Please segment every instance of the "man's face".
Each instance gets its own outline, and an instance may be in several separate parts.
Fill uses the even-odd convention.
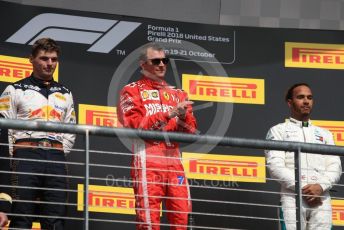
[[[140,65],[146,76],[151,77],[158,77],[159,79],[163,79],[165,76],[167,65],[165,64],[161,61],[157,64],[152,63],[152,59],[160,59],[165,58],[165,55],[164,51],[159,51],[151,49],[153,48],[148,48],[147,51],[147,60],[145,61],[141,61]]]
[[[31,64],[32,62],[34,76],[40,79],[44,80],[48,80],[52,79],[53,74],[56,68],[58,61],[58,57],[56,51],[49,52],[42,50],[40,50],[35,57],[31,56],[30,59]]]
[[[313,104],[313,96],[310,88],[306,86],[299,86],[293,89],[293,98],[288,100],[288,105],[291,111],[291,116],[296,119],[299,120],[306,121],[308,120],[312,110]]]

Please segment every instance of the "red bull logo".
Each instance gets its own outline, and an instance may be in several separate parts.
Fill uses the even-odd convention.
[[[62,121],[62,113],[50,106],[46,106],[30,111],[29,116],[30,119],[42,119],[52,121]]]

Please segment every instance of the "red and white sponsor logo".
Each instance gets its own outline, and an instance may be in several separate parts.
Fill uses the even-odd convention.
[[[120,101],[120,108],[121,108],[123,113],[125,113],[131,110],[134,106],[132,97],[131,97],[127,94],[125,94],[121,96]]]
[[[166,112],[173,108],[173,107],[168,105],[155,103],[148,103],[150,104],[145,104],[144,106],[147,112],[147,115],[151,115],[155,114],[159,112]]]

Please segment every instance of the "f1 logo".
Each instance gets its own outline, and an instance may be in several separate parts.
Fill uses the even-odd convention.
[[[93,44],[87,51],[91,52],[108,53],[137,28],[142,24],[137,22],[121,21],[106,19],[76,16],[61,14],[45,13],[34,17],[10,37],[5,41],[7,42],[32,45],[35,40],[44,37],[50,37],[58,41],[71,42],[85,44]]]

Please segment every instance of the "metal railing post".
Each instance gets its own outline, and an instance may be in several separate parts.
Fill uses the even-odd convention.
[[[194,227],[195,222],[194,224],[194,219],[191,213],[189,215],[188,226],[189,224],[188,229],[189,230],[194,230],[193,225]]]
[[[86,152],[85,157],[85,183],[84,190],[85,188],[84,197],[84,230],[88,230],[89,228],[89,153],[90,147],[89,136],[89,132],[88,128],[85,132],[85,148]]]
[[[302,201],[301,174],[301,148],[299,147],[297,151],[294,152],[295,168],[295,184],[296,200],[295,198],[296,206],[296,224],[297,230],[301,230],[302,228],[302,221],[303,223],[301,208],[302,210]]]

